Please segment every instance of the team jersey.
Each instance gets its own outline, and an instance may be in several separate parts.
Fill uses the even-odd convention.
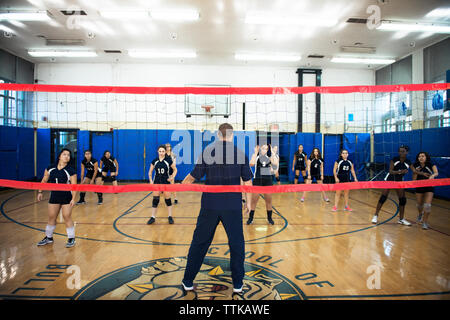
[[[154,181],[162,181],[166,182],[169,177],[169,174],[170,168],[173,162],[171,157],[166,157],[161,161],[158,157],[153,160],[151,164],[154,166],[155,173],[155,177]]]
[[[405,161],[403,162],[399,159],[401,158],[397,156],[392,159],[393,165],[394,163],[393,171],[397,171],[409,169],[409,168],[411,165],[411,163],[409,159],[405,159]],[[402,180],[404,175],[405,174],[395,174],[391,175],[389,172],[385,178],[385,180],[389,181],[391,179],[395,179],[395,181]]]
[[[310,175],[313,176],[320,176],[321,174],[321,173],[320,169],[322,164],[323,164],[323,160],[321,159],[313,158],[315,159],[311,160],[310,169]]]
[[[90,161],[85,160],[87,159],[85,158],[84,158],[81,163],[83,164],[88,173],[93,173],[94,171],[94,166],[96,162],[97,164],[97,160],[93,158],[92,157]]]
[[[49,183],[64,184],[70,184],[70,177],[76,174],[76,172],[73,168],[66,165],[65,167],[60,170],[58,169],[57,164],[55,164],[48,167],[47,166],[47,170],[49,174],[49,178],[47,182]],[[66,194],[71,192],[69,191],[52,191],[52,193],[57,194]]]
[[[116,164],[114,162],[115,158],[112,156],[111,155],[109,159],[104,156],[101,159],[101,160],[103,164],[103,168],[116,168]]]
[[[414,165],[414,167],[416,170],[417,171],[430,174],[433,174],[433,170],[432,168],[434,164],[430,162],[426,162],[423,168],[420,163],[421,162],[415,162]],[[417,180],[424,180],[429,178],[422,175],[417,175]]]
[[[351,169],[353,166],[352,162],[349,160],[338,159],[337,161],[336,159],[336,163],[338,163],[337,173],[338,177],[340,175],[345,175],[350,176]]]
[[[306,167],[305,162],[307,158],[307,154],[303,152],[301,153],[298,152],[298,150],[295,154],[296,160],[295,166],[298,167]]]
[[[254,178],[262,178],[271,177],[272,175],[272,164],[270,158],[266,155],[260,155],[256,157],[255,168]]]

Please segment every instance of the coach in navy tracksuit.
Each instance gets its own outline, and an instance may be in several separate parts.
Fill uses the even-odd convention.
[[[193,281],[199,271],[205,256],[214,236],[217,225],[222,222],[229,240],[230,254],[230,263],[234,292],[242,292],[244,272],[245,249],[242,219],[242,193],[208,193],[202,193],[201,207],[189,252],[184,277],[182,283],[184,290],[193,290]],[[229,124],[225,123],[219,126],[218,134],[219,140],[205,149],[202,154],[193,171],[184,179],[183,184],[190,184],[206,175],[205,185],[240,185],[242,180],[245,185],[252,185],[252,173],[249,165],[249,161],[245,154],[233,144],[233,127]],[[250,206],[251,193],[247,193],[247,206]]]

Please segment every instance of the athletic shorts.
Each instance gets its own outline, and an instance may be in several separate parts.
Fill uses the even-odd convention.
[[[419,187],[421,188],[416,188],[415,193],[422,193],[433,192],[434,194],[434,187]]]
[[[154,184],[170,184],[169,180],[168,182],[167,179],[163,178],[158,178],[160,179],[155,179],[154,182]]]
[[[102,172],[109,173],[107,172],[115,173],[116,171],[116,167],[104,167],[103,169],[102,167]]]
[[[273,184],[273,179],[270,175],[270,177],[260,178],[254,178],[253,183],[254,186],[272,186]]]
[[[399,181],[403,181],[403,176],[399,175],[395,175],[389,174],[388,175],[385,181],[394,181],[398,182]]]
[[[85,178],[92,179],[94,174],[94,171],[87,171]]]
[[[68,204],[71,202],[72,198],[72,193],[69,191],[52,191],[50,195],[49,203],[52,204],[59,204],[63,205]]]
[[[173,173],[173,168],[169,167],[169,175],[172,175]]]
[[[306,168],[304,165],[296,165],[295,168],[295,170],[303,171],[307,169]]]
[[[321,181],[322,180],[320,175],[311,175],[311,180],[312,182],[315,178],[316,181]]]
[[[339,183],[343,183],[350,182],[350,176],[348,175],[337,175],[338,179],[339,179]]]

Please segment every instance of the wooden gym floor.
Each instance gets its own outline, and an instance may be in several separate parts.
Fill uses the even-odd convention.
[[[96,205],[96,195],[89,192],[86,197],[87,205],[75,206],[72,216],[76,224],[76,245],[71,249],[65,248],[66,236],[65,226],[60,214],[52,245],[37,248],[36,243],[42,239],[47,221],[47,204],[49,193],[44,192],[44,202],[36,203],[36,191],[8,190],[0,193],[0,298],[7,299],[234,299],[281,299],[285,300],[304,299],[450,299],[450,202],[434,198],[430,220],[431,229],[423,230],[415,221],[417,214],[414,194],[407,193],[406,218],[414,224],[410,227],[397,224],[398,217],[396,192],[392,191],[382,210],[377,226],[370,223],[380,193],[368,190],[350,191],[350,205],[354,211],[350,213],[342,210],[342,203],[337,212],[331,212],[335,193],[328,193],[331,203],[322,202],[319,193],[308,193],[305,203],[300,203],[298,194],[273,194],[273,201],[275,226],[267,224],[264,201],[260,196],[253,225],[247,226],[243,220],[246,243],[246,257],[244,294],[232,296],[227,238],[222,225],[218,226],[215,237],[200,272],[195,281],[196,292],[185,293],[180,286],[189,247],[200,206],[200,194],[192,192],[178,193],[179,204],[174,205],[174,225],[168,225],[165,203],[160,201],[156,223],[146,226],[151,210],[152,193],[105,194],[103,206]]]

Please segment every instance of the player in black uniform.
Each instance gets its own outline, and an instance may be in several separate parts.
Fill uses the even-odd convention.
[[[318,148],[314,148],[307,162],[307,170],[308,174],[306,182],[307,184],[311,184],[314,178],[318,184],[322,184],[323,182],[324,162],[321,156],[321,152]],[[322,191],[324,201],[329,202],[330,200],[326,195],[324,191]],[[301,202],[304,202],[306,194],[306,190],[301,198]]]
[[[253,183],[254,186],[273,186],[273,173],[277,170],[278,166],[278,159],[275,154],[272,148],[271,153],[271,157],[268,156],[268,152],[269,148],[268,145],[263,145],[259,148],[258,144],[255,148],[254,153],[250,161],[250,166],[255,168]],[[273,225],[274,223],[272,216],[272,194],[264,194],[265,204],[266,202],[267,218],[268,222]],[[253,222],[254,214],[258,200],[260,194],[252,193],[251,197],[251,210],[249,214],[249,218],[247,222],[248,225]]]
[[[92,153],[89,149],[84,152],[84,158],[81,163],[81,184],[95,184],[98,173],[98,163],[96,159],[92,158]],[[75,204],[85,204],[85,192],[80,192],[80,200]],[[97,192],[98,198],[98,204],[101,204],[101,194]],[[100,184],[100,179],[98,179],[97,184]],[[86,169],[86,175],[84,178],[85,171]]]
[[[389,172],[386,176],[384,180],[387,181],[403,181],[403,176],[408,173],[411,163],[407,156],[409,151],[409,147],[403,145],[399,147],[398,153],[399,155],[393,158],[390,162]],[[399,201],[399,219],[398,223],[404,225],[409,226],[412,224],[405,219],[404,218],[404,212],[406,201],[405,193],[404,189],[395,189],[397,193]],[[387,199],[390,189],[384,189],[380,198],[377,204],[376,211],[372,220],[372,223],[377,224],[378,215],[384,203]]]
[[[114,158],[108,150],[107,149],[104,153],[103,157],[101,158],[100,165],[102,177],[102,186],[105,181],[108,182],[112,182],[114,186],[118,186],[117,179],[116,181],[119,171],[119,165],[117,159]],[[110,177],[106,176],[109,171],[110,173]]]
[[[295,174],[295,176],[294,183],[297,184],[298,182],[300,171],[302,174],[303,180],[305,183],[307,179],[306,170],[307,155],[303,150],[303,146],[304,145],[300,144],[297,151],[295,152],[294,157],[292,168],[292,170]]]
[[[166,150],[166,157],[170,157],[171,158],[174,165],[176,166],[176,156],[173,152],[172,150],[172,146],[168,143],[165,144]],[[176,191],[175,193],[174,191],[174,203],[177,204],[178,204],[177,195]],[[173,174],[173,170],[174,169],[170,168],[169,172],[169,176]],[[174,184],[175,182],[175,175],[174,178],[171,182],[171,184]]]
[[[53,233],[56,227],[56,219],[61,209],[65,221],[68,238],[66,245],[67,248],[75,246],[75,234],[74,225],[71,217],[72,209],[75,203],[76,193],[75,191],[51,191],[48,207],[48,223],[46,227],[44,239],[40,241],[37,245],[42,246],[53,243]],[[67,165],[71,159],[71,151],[65,148],[59,153],[56,164],[48,166],[45,172],[41,183],[77,184],[77,180],[76,171]],[[40,189],[38,192],[37,201],[41,201],[43,197],[43,193]]]
[[[350,182],[350,174],[353,175],[354,181],[356,182],[358,181],[355,172],[353,163],[348,159],[348,155],[349,155],[347,150],[343,149],[340,153],[338,160],[336,160],[334,165],[333,172],[335,179],[336,183],[341,183]],[[344,190],[344,197],[345,205],[344,210],[349,211],[353,210],[348,206],[349,194],[349,190]],[[332,211],[337,211],[337,208],[341,194],[341,190],[336,190],[335,199],[335,204]]]
[[[166,149],[165,145],[158,146],[158,157],[153,160],[150,167],[149,172],[149,179],[151,184],[170,184],[174,179],[177,173],[177,169],[175,165],[172,161],[172,157],[166,157]],[[152,215],[146,224],[151,224],[155,222],[156,215],[157,209],[160,199],[160,192],[155,190],[152,205]],[[174,223],[172,216],[172,207],[171,196],[170,192],[164,192],[165,202],[168,209],[168,220],[170,224]],[[155,170],[155,175],[154,179],[152,179],[153,170]],[[173,170],[170,176],[169,172],[171,168]]]
[[[274,157],[277,159],[277,163],[279,163],[278,146],[273,146],[272,148],[271,144],[268,144],[269,148],[273,153]],[[278,185],[281,185],[281,183],[279,175],[279,165],[274,172],[275,180],[276,180]]]
[[[417,206],[419,213],[417,220],[418,223],[422,223],[422,229],[429,229],[428,223],[428,219],[431,212],[431,205],[434,193],[434,187],[420,187],[415,189],[416,194]],[[431,161],[430,155],[426,152],[421,151],[417,154],[415,163],[412,167],[413,175],[413,180],[417,180],[434,179],[438,174],[438,170],[436,166]]]

